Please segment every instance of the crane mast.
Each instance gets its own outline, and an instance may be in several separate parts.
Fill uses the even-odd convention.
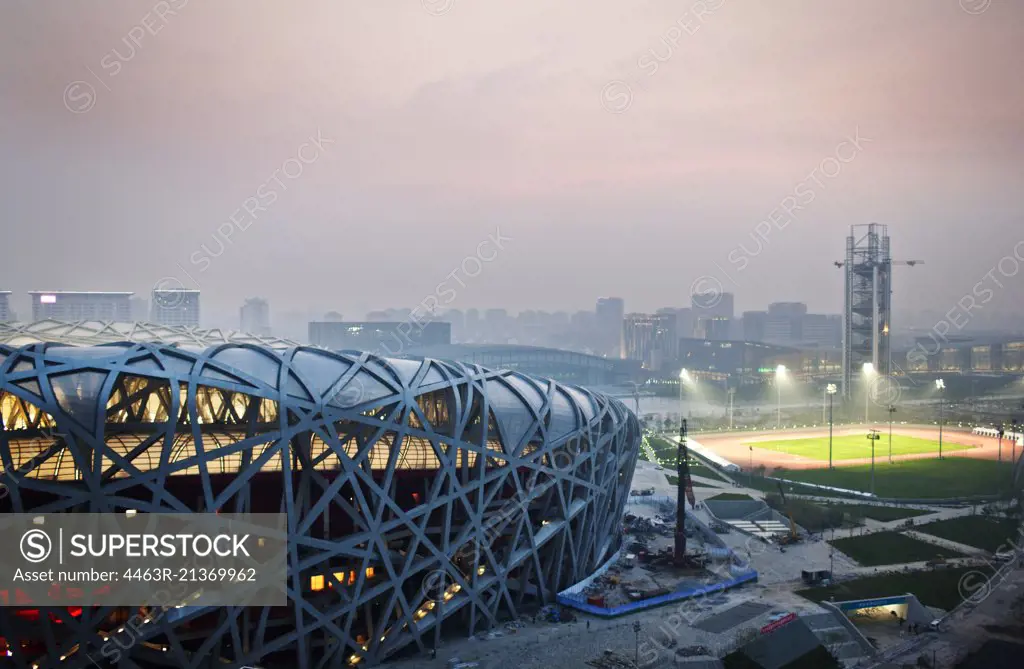
[[[690,501],[691,506],[695,506],[695,500],[689,470],[689,463],[687,429],[687,419],[682,419],[680,429],[677,453],[677,514],[673,560],[675,566],[682,567],[686,565],[686,547],[685,518],[686,500]]]

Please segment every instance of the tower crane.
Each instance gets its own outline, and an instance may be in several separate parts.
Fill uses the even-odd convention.
[[[696,504],[689,469],[688,431],[686,419],[682,419],[680,427],[679,440],[677,451],[677,508],[676,529],[674,539],[673,564],[678,567],[686,566],[687,562],[686,547],[685,509],[687,500],[693,508]]]
[[[902,265],[912,267],[919,264],[924,264],[924,260],[906,260],[904,261],[894,260],[874,263],[869,261],[865,263],[866,266],[879,265]],[[838,268],[842,268],[846,264],[845,261],[834,261],[834,265]]]

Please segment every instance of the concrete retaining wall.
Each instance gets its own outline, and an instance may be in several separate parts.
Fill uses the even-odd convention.
[[[870,656],[874,656],[877,652],[877,650],[860,631],[837,606],[829,602],[821,602],[820,604],[827,610],[832,613],[837,620],[847,631],[864,652]]]

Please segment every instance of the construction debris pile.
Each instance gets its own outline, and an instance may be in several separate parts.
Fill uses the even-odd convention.
[[[588,604],[603,608],[612,608],[626,603],[644,600],[667,594],[683,587],[696,576],[691,569],[682,571],[674,567],[672,547],[666,546],[653,551],[645,542],[635,541],[626,547],[629,551],[603,574],[592,581],[583,591]],[[698,552],[688,557],[695,567],[702,568],[711,560],[705,552]]]
[[[601,656],[595,659],[586,661],[586,664],[597,669],[636,669],[637,665],[631,660],[621,656],[610,650],[605,650]]]

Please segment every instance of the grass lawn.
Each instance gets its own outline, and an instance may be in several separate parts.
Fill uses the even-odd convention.
[[[707,499],[706,501],[736,501],[740,500],[745,501],[751,501],[754,499],[746,494],[730,493],[721,493]]]
[[[787,499],[787,504],[783,505],[779,495],[769,493],[764,497],[767,504],[781,513],[785,516],[792,515],[793,520],[796,524],[813,533],[820,532],[828,528],[840,528],[846,524],[843,513],[838,505],[828,505],[800,499]]]
[[[835,505],[842,510],[847,516],[862,517],[882,522],[892,521],[910,518],[928,514],[933,512],[923,510],[870,505],[840,504],[842,505]]]
[[[1003,493],[1008,489],[1010,470],[1010,464],[987,460],[951,457],[942,460],[931,459],[897,462],[891,465],[875,462],[875,493],[880,497],[914,499],[950,498],[964,496],[989,495]],[[870,465],[854,465],[835,469],[787,470],[781,477],[793,480],[870,492]]]
[[[925,605],[939,608],[948,611],[958,605],[962,599],[959,589],[959,583],[966,573],[973,571],[979,572],[979,567],[958,567],[919,571],[907,573],[885,574],[870,576],[829,586],[798,590],[797,594],[815,602],[828,601],[833,595],[836,601],[876,598],[912,593]],[[981,574],[989,575],[985,570],[980,570]]]
[[[829,441],[827,437],[815,437],[765,441],[753,441],[745,445],[828,462],[828,447]],[[847,435],[833,437],[833,461],[848,460],[871,457],[871,443],[864,435]],[[902,455],[938,452],[938,441],[900,435],[892,435],[892,455]],[[889,450],[888,435],[884,434],[875,444],[875,458],[887,458]],[[943,442],[943,452],[969,449],[973,446]]]
[[[876,566],[929,560],[939,557],[963,557],[963,555],[904,535],[894,531],[887,531],[866,535],[838,539],[828,542],[863,566]]]
[[[660,464],[670,470],[675,471],[678,445],[662,437],[654,436],[648,438],[648,442],[654,452],[657,459],[656,464]],[[691,475],[700,476],[718,481],[726,481],[715,470],[692,458],[691,455],[690,470]],[[647,460],[647,454],[641,448],[641,459]]]
[[[840,498],[857,499],[857,495],[840,493],[832,491],[826,491],[798,484],[784,484],[784,488],[787,494],[799,494],[819,496],[826,496],[834,498]],[[765,478],[754,476],[753,478],[741,475],[735,480],[744,486],[757,490],[773,494],[778,492],[778,482]],[[794,478],[789,475],[794,472],[785,471],[781,476],[785,478]]]
[[[863,518],[870,518],[884,522],[909,518],[930,513],[923,510],[851,504],[814,502],[796,498],[788,498],[788,508],[783,508],[780,497],[776,494],[768,493],[765,498],[768,504],[785,515],[791,512],[796,523],[811,532],[818,532],[828,528],[845,528],[863,525]]]
[[[691,477],[691,483],[693,488],[715,488],[715,486],[710,485],[697,481],[693,481]],[[678,477],[675,475],[667,475],[666,477],[670,485],[674,486],[678,484]]]
[[[988,518],[984,516],[967,516],[938,521],[919,526],[913,529],[927,534],[983,549],[993,553],[1000,549],[1008,551],[1021,543],[1020,526],[1017,520],[999,518]]]

